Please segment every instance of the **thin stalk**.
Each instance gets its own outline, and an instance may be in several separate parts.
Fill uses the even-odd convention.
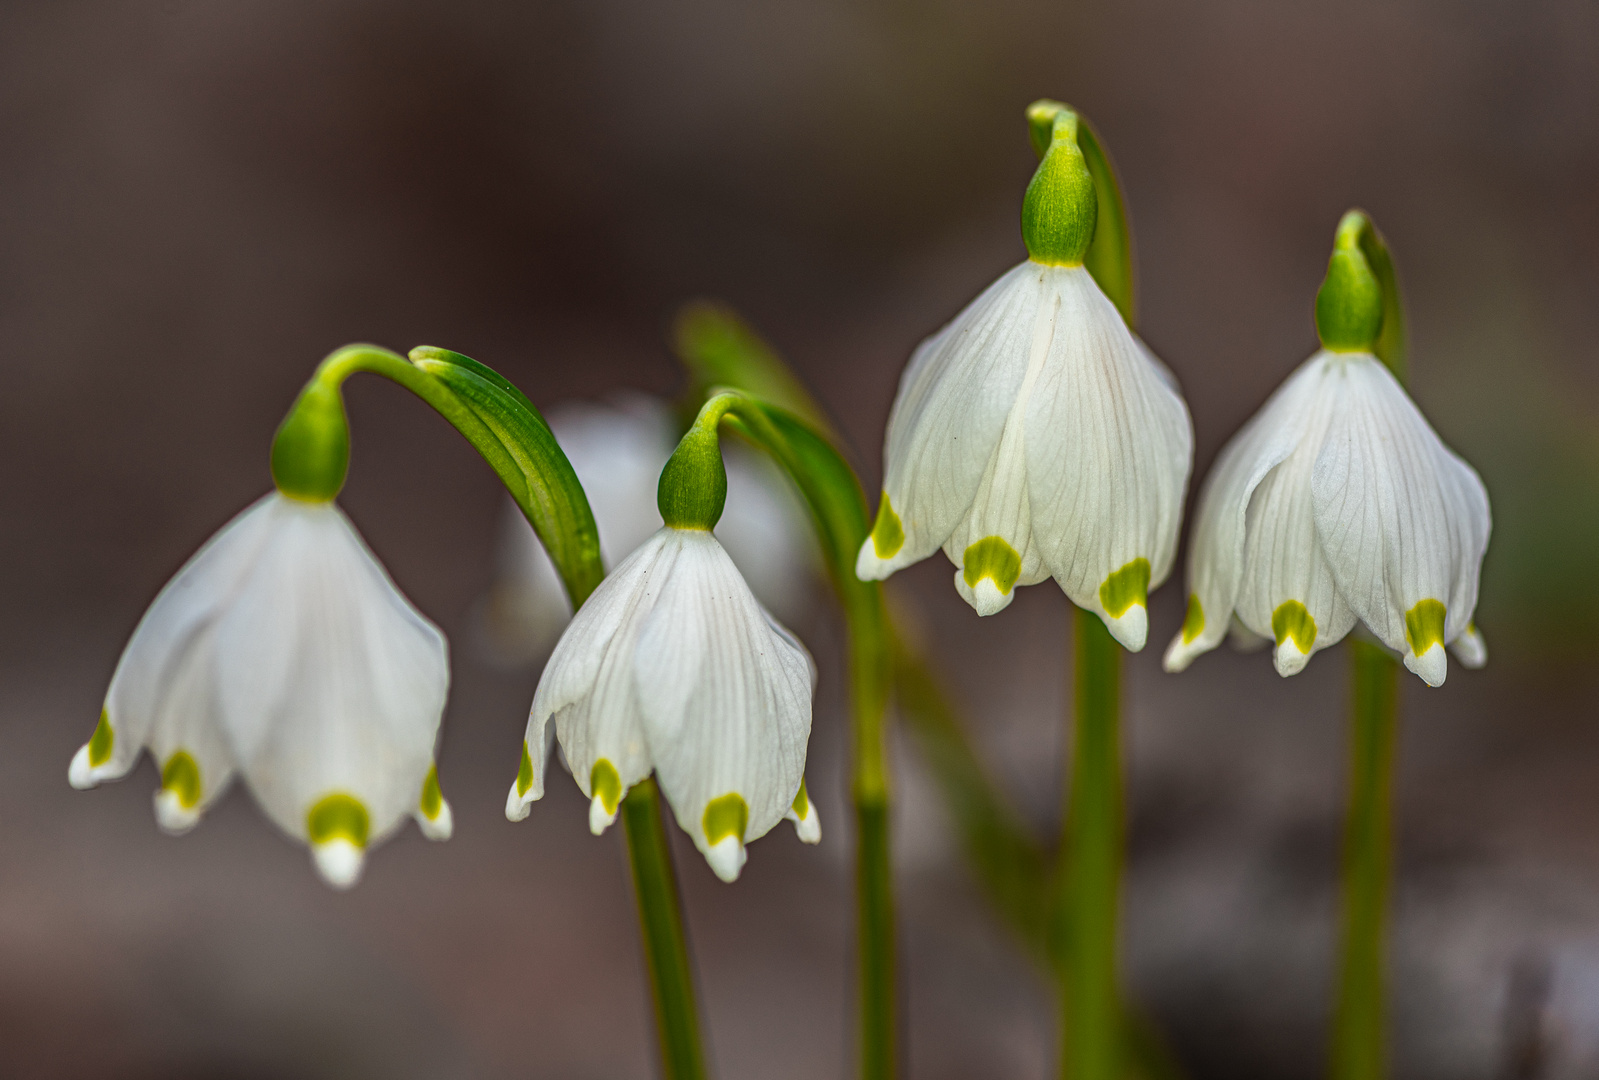
[[[1075,718],[1072,769],[1063,833],[1066,864],[1060,911],[1064,941],[1062,1075],[1070,1080],[1119,1080],[1120,1009],[1117,985],[1119,882],[1123,851],[1123,798],[1120,762],[1120,648],[1096,614],[1076,608],[1074,640],[1075,658]]]
[[[677,884],[661,813],[657,785],[651,777],[632,787],[624,799],[622,812],[646,958],[653,995],[662,1073],[665,1080],[702,1080],[706,1076],[689,955],[680,910]]]
[[[1392,861],[1392,780],[1397,722],[1397,661],[1376,644],[1357,639],[1350,642],[1352,677],[1351,717],[1350,802],[1344,837],[1343,914],[1339,987],[1334,1028],[1332,1068],[1333,1080],[1375,1080],[1385,1074],[1385,1002],[1383,968],[1385,921]]]
[[[850,652],[850,673],[854,743],[852,788],[857,830],[856,863],[860,1076],[865,1080],[890,1080],[895,1075],[897,1034],[895,921],[890,855],[889,808],[884,721],[886,631],[881,603],[846,604]]]

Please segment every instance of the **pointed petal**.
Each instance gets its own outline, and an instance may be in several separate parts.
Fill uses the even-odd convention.
[[[724,840],[745,844],[765,834],[788,813],[802,779],[810,726],[815,669],[803,647],[760,608],[730,560],[708,533],[683,533],[681,557],[661,587],[660,598],[641,628],[633,666],[646,733],[659,781],[680,825],[709,859],[722,859],[718,874],[737,863]]]
[[[286,832],[317,845],[319,867],[337,884],[327,859],[346,865],[331,838],[342,837],[360,849],[383,838],[413,810],[429,770],[448,685],[447,648],[442,634],[410,605],[337,507],[279,498],[273,506],[269,536],[233,604],[217,621],[216,661],[223,731],[242,775],[267,814]]]
[[[1108,608],[1101,594],[1106,587],[1122,596],[1109,580],[1142,559],[1146,570],[1138,572],[1147,589],[1166,579],[1173,561],[1192,452],[1192,430],[1185,404],[1152,364],[1113,306],[1082,267],[1053,267],[1048,282],[1061,302],[1049,355],[1026,404],[1026,457],[1034,540],[1053,576],[1074,603],[1100,614],[1129,647],[1141,647],[1148,615],[1130,615],[1131,607],[1147,607],[1139,597],[1118,610]]]
[[[1239,618],[1250,631],[1275,642],[1274,660],[1278,673],[1286,677],[1302,670],[1312,654],[1339,641],[1352,629],[1356,618],[1342,596],[1317,539],[1310,477],[1333,417],[1344,407],[1344,387],[1337,358],[1322,354],[1290,378],[1293,389],[1288,404],[1303,395],[1292,415],[1279,413],[1285,427],[1273,441],[1279,447],[1291,442],[1294,448],[1257,483],[1247,505],[1242,566],[1236,609]]]
[[[939,332],[922,343],[904,373],[888,424],[885,445],[884,500],[877,527],[862,548],[856,570],[864,580],[880,579],[933,553],[945,542],[970,507],[1023,380],[1036,333],[1045,268],[1026,261],[1000,278]]]
[[[207,652],[213,622],[252,563],[264,537],[273,497],[267,496],[240,513],[209,540],[164,587],[138,625],[117,665],[94,736],[76,755],[68,777],[74,787],[85,788],[127,774],[157,726],[186,725],[194,730],[216,726],[211,673],[199,654]],[[207,791],[221,790],[226,778],[219,773]],[[167,753],[158,753],[158,762],[165,762]]]
[[[657,603],[663,580],[670,575],[680,553],[680,530],[662,528],[612,571],[579,610],[548,661],[533,700],[525,746],[538,747],[547,739],[547,725],[553,722],[574,779],[589,799],[603,794],[601,817],[591,816],[591,825],[609,826],[627,789],[649,775],[653,765],[642,729],[631,666],[640,624]],[[520,797],[529,802],[543,793],[544,755],[535,755],[528,790]]]
[[[425,780],[413,815],[422,834],[430,840],[441,841],[449,839],[453,834],[453,811],[443,795],[438,781],[436,764],[429,771]]]
[[[1318,379],[1313,358],[1295,371],[1222,449],[1201,489],[1191,533],[1187,580],[1190,606],[1183,626],[1170,645],[1163,664],[1169,673],[1184,670],[1195,657],[1216,647],[1227,635],[1245,567],[1246,512],[1258,484],[1301,442],[1307,413]]]
[[[794,823],[796,833],[801,842],[812,845],[818,844],[822,837],[821,827],[818,814],[813,802],[809,799],[806,783],[802,780],[799,791],[795,797],[785,818]]]
[[[1449,648],[1463,665],[1469,669],[1481,669],[1486,665],[1488,657],[1485,639],[1474,623],[1468,625],[1450,644]]]
[[[317,870],[327,883],[336,889],[345,890],[351,888],[358,882],[364,867],[364,849],[348,839],[341,837],[312,845],[313,862]]]
[[[945,553],[958,569],[955,579],[957,591],[982,616],[996,613],[1011,603],[1016,585],[1032,585],[1050,576],[1033,537],[1025,449],[1026,406],[1049,352],[1059,299],[1052,296],[1039,306],[1027,369],[1000,438],[989,459],[970,508],[944,545]]]
[[[1486,491],[1476,473],[1445,446],[1385,366],[1366,354],[1337,355],[1346,385],[1346,405],[1334,415],[1325,444],[1315,464],[1312,484],[1316,525],[1324,552],[1342,593],[1357,616],[1389,647],[1405,655],[1407,666],[1435,686],[1443,681],[1447,665],[1443,645],[1456,639],[1470,623],[1476,603],[1480,566],[1492,527]]]

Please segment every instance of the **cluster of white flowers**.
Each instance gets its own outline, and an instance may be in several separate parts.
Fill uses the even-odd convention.
[[[1012,269],[916,351],[903,375],[887,426],[882,497],[874,530],[860,550],[856,573],[864,579],[883,578],[942,549],[956,567],[955,588],[981,616],[1008,606],[1015,587],[1053,577],[1074,603],[1099,615],[1122,645],[1135,652],[1146,644],[1146,591],[1164,581],[1174,561],[1192,452],[1190,419],[1173,377],[1132,332],[1083,265],[1054,265],[1034,259]],[[1472,620],[1491,522],[1486,491],[1474,471],[1445,447],[1390,371],[1367,349],[1322,350],[1301,367],[1223,451],[1203,488],[1190,551],[1188,616],[1164,658],[1167,671],[1180,671],[1234,628],[1240,639],[1273,641],[1278,672],[1299,672],[1313,653],[1342,639],[1359,621],[1431,686],[1444,682],[1446,645],[1469,667],[1485,663],[1486,647]]]
[[[519,820],[543,794],[550,744],[558,739],[599,833],[615,820],[628,789],[655,774],[680,823],[724,881],[738,877],[748,844],[788,817],[808,843],[821,835],[803,780],[816,672],[808,653],[756,597],[792,612],[806,585],[804,531],[791,496],[743,457],[724,475],[714,415],[679,446],[666,406],[637,398],[627,405],[557,412],[554,426],[593,504],[607,557],[632,550],[572,617],[554,570],[519,516],[487,619],[504,649],[530,659],[565,625],[537,687],[506,815]],[[311,846],[319,870],[336,886],[355,882],[366,850],[411,815],[435,839],[452,831],[432,759],[449,680],[445,637],[402,596],[334,502],[349,445],[336,389],[311,388],[285,428],[282,487],[233,520],[176,575],[140,622],[114,674],[98,729],[70,763],[70,782],[80,788],[125,775],[147,749],[162,772],[155,813],[166,830],[187,831],[238,774],[276,824]],[[855,565],[861,580],[881,579],[942,549],[955,566],[955,589],[982,616],[1003,611],[1018,588],[1050,578],[1133,652],[1148,641],[1148,591],[1168,578],[1175,560],[1193,454],[1192,423],[1174,377],[1137,336],[1082,262],[1095,231],[1095,196],[1070,115],[1061,115],[1022,214],[1029,254],[912,354],[887,424],[882,501]],[[1363,216],[1347,216],[1329,273],[1356,274],[1355,302],[1324,285],[1338,329],[1223,450],[1202,491],[1190,551],[1188,616],[1164,657],[1175,673],[1227,636],[1274,642],[1276,670],[1290,676],[1361,623],[1431,686],[1445,681],[1447,646],[1470,667],[1487,659],[1472,619],[1490,522],[1486,490],[1472,469],[1447,449],[1374,351],[1383,308],[1352,239]],[[681,453],[692,474],[682,491],[667,484],[661,467]],[[723,548],[715,534],[726,487],[734,494]]]
[[[168,583],[139,624],[113,676],[98,727],[68,768],[71,785],[84,789],[127,774],[147,749],[162,773],[155,799],[156,820],[170,833],[188,831],[238,774],[276,825],[311,847],[317,869],[335,887],[354,885],[369,847],[394,832],[409,812],[430,839],[447,839],[453,824],[432,760],[449,681],[446,639],[401,594],[335,503],[278,494],[268,495],[223,528]],[[659,528],[610,575],[582,609],[549,661],[534,700],[521,772],[506,812],[517,820],[542,793],[550,736],[557,733],[600,832],[614,819],[626,789],[655,772],[680,822],[725,881],[738,877],[747,844],[787,816],[807,843],[820,841],[819,820],[803,782],[815,671],[805,648],[766,612],[710,530]],[[639,521],[655,519],[654,479],[672,448],[665,408],[640,398],[625,409],[566,411],[578,466],[592,477],[602,541],[635,539]],[[798,510],[765,473],[739,457],[728,483],[739,503],[726,523],[770,594],[794,608],[804,592],[809,555],[797,538]],[[540,583],[519,596],[546,626],[569,613],[552,567],[531,563],[520,537],[512,550],[517,581]]]

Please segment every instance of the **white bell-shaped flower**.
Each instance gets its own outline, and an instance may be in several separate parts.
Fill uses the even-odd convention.
[[[1198,655],[1220,644],[1234,616],[1250,634],[1273,642],[1275,667],[1284,677],[1302,670],[1311,655],[1341,640],[1359,621],[1404,658],[1405,666],[1435,687],[1445,681],[1447,645],[1471,668],[1486,662],[1486,646],[1472,624],[1481,565],[1491,526],[1487,492],[1474,470],[1445,446],[1387,367],[1371,353],[1322,350],[1299,368],[1224,448],[1203,487],[1191,543],[1188,616],[1164,656],[1167,671],[1181,671]]]
[[[303,501],[274,492],[244,511],[208,542],[164,588],[138,626],[116,669],[97,729],[72,760],[68,779],[81,789],[124,776],[147,749],[161,770],[162,786],[155,797],[157,819],[168,832],[186,831],[238,772],[273,822],[311,847],[317,867],[330,883],[345,888],[358,879],[365,852],[412,814],[428,836],[442,840],[451,832],[451,814],[439,791],[432,755],[448,687],[447,647],[442,633],[412,607],[332,501]]]
[[[1130,650],[1142,649],[1147,636],[1147,591],[1165,580],[1173,564],[1193,449],[1189,413],[1170,376],[1128,328],[1119,312],[1082,265],[1051,265],[1029,259],[999,279],[942,330],[919,346],[901,380],[886,432],[884,489],[874,529],[860,551],[856,570],[861,579],[881,579],[942,549],[957,568],[955,587],[980,615],[992,615],[1010,604],[1015,588],[1053,577],[1073,602],[1100,615],[1113,635]]]
[[[544,792],[547,751],[552,725],[577,784],[591,801],[590,828],[597,834],[614,822],[626,790],[654,773],[681,826],[724,881],[735,881],[745,861],[745,846],[786,817],[794,821],[802,839],[815,843],[821,833],[803,784],[815,673],[806,649],[763,608],[709,529],[663,527],[611,572],[574,616],[547,664],[535,694],[524,743],[522,769],[508,796],[507,817],[520,821]]]
[[[546,418],[584,489],[594,515],[606,566],[613,566],[661,527],[662,520],[655,503],[657,477],[677,443],[677,427],[666,403],[644,395],[627,395],[607,404],[570,404],[551,409]],[[717,536],[762,604],[786,620],[803,614],[813,557],[803,510],[786,481],[768,461],[732,445],[725,454],[729,504],[717,527]],[[509,662],[521,663],[547,653],[571,617],[570,603],[550,558],[519,508],[506,504],[497,578],[486,601],[483,623],[492,654]]]

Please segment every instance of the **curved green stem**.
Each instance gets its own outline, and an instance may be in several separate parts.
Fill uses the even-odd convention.
[[[1334,1080],[1376,1080],[1385,1074],[1385,999],[1383,969],[1385,923],[1392,859],[1391,798],[1397,716],[1398,662],[1378,645],[1357,638],[1349,643],[1352,672],[1351,718],[1350,799],[1344,839],[1343,916],[1339,982],[1333,1040],[1332,1073]]]
[[[859,581],[854,572],[855,557],[869,529],[864,496],[852,469],[827,439],[794,414],[767,405],[739,391],[716,392],[702,407],[695,426],[729,421],[772,457],[798,487],[811,518],[831,581],[843,610],[848,635],[852,746],[851,792],[857,827],[856,866],[859,1011],[859,1075],[867,1080],[887,1080],[895,1074],[897,1053],[896,943],[889,832],[890,793],[886,755],[885,711],[892,666],[891,641],[879,583]]]
[[[679,905],[679,894],[660,807],[660,799],[654,778],[648,778],[631,788],[623,801],[622,811],[643,940],[653,995],[662,1072],[666,1080],[701,1080],[706,1074],[700,1036],[691,965]]]
[[[1075,608],[1074,644],[1076,681],[1072,773],[1066,800],[1063,838],[1064,876],[1060,912],[1063,943],[1063,998],[1062,1075],[1070,1080],[1119,1080],[1120,1007],[1117,977],[1119,889],[1124,837],[1124,820],[1120,752],[1120,648],[1096,614]]]

